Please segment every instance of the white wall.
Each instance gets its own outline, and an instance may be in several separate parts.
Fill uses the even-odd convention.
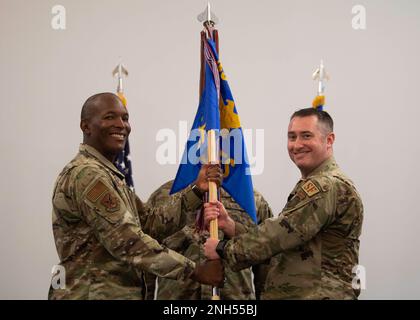
[[[331,75],[327,88],[327,107],[336,122],[336,158],[341,166],[356,183],[364,201],[365,217],[361,242],[360,262],[367,270],[367,288],[360,297],[366,299],[418,299],[420,295],[419,252],[416,239],[420,233],[417,205],[419,174],[415,167],[419,155],[419,111],[420,2],[416,0],[306,1],[230,1],[212,0],[212,6],[221,21],[219,25],[221,58],[245,128],[265,129],[264,173],[254,178],[254,184],[265,196],[276,213],[280,211],[300,175],[286,154],[286,130],[290,114],[298,108],[309,105],[316,92],[316,84],[310,75],[322,57]],[[0,235],[0,299],[46,299],[51,268],[58,261],[51,230],[51,195],[55,178],[64,165],[76,154],[81,135],[78,125],[81,105],[93,93],[115,90],[116,82],[110,74],[120,55],[130,72],[125,87],[133,129],[130,140],[137,193],[145,200],[159,185],[175,176],[177,165],[160,166],[155,159],[157,130],[164,128],[178,129],[178,120],[187,120],[190,127],[197,108],[199,71],[199,33],[202,27],[195,17],[205,8],[206,1],[160,1],[0,0],[0,89],[2,94],[0,135],[2,177],[0,181],[1,212]],[[51,7],[57,4],[64,5],[67,15],[66,30],[58,31],[51,28]],[[352,6],[363,4],[367,11],[367,30],[352,29]]]

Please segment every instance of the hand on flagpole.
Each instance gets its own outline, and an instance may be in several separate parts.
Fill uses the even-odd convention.
[[[209,182],[213,182],[216,183],[219,188],[222,183],[223,179],[223,174],[222,170],[219,165],[206,164],[201,167],[201,168],[194,184],[201,190],[199,191],[205,192],[209,191]]]
[[[231,238],[235,235],[235,224],[234,220],[230,217],[223,204],[218,201],[213,202],[204,204],[204,222],[207,229],[209,228],[210,221],[217,219],[218,227],[223,231],[225,235]]]
[[[216,248],[219,242],[219,240],[218,239],[208,238],[205,243],[204,246],[204,253],[207,259],[212,260],[214,260],[221,259],[221,258],[216,251]]]
[[[205,284],[215,286],[222,288],[224,283],[224,269],[223,265],[220,260],[214,259],[213,260],[207,261],[201,264],[197,264],[191,277],[195,281]]]

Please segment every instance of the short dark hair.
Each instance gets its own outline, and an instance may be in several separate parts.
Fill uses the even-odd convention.
[[[82,107],[81,114],[81,120],[88,120],[92,115],[96,106],[101,103],[103,99],[110,98],[114,98],[119,100],[118,96],[113,93],[109,92],[103,92],[105,93],[101,93],[95,94],[88,98],[85,102]]]
[[[316,109],[317,108],[303,108],[293,113],[290,119],[291,120],[296,117],[301,117],[316,116],[318,120],[319,123],[323,125],[327,132],[325,133],[329,133],[334,131],[333,130],[334,125],[333,120],[329,114],[325,111]]]

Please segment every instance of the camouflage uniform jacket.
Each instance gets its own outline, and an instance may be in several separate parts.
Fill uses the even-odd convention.
[[[252,271],[254,274],[254,284],[258,295],[263,287],[269,266],[268,262],[262,264],[256,265],[252,268],[248,268],[238,272],[232,271],[229,267],[225,268],[225,273],[226,281],[223,289],[220,290],[222,300],[243,299],[255,299],[255,294],[252,281]],[[205,258],[202,247],[209,234],[205,232],[201,234],[195,232],[195,220],[191,218],[183,229],[164,239],[163,244],[196,262],[204,262]],[[166,278],[158,278],[158,284],[157,299],[183,299],[206,300],[211,299],[211,286],[200,284],[189,279],[182,281],[176,281]],[[255,227],[255,224],[250,217],[232,198],[228,193],[221,189],[221,200],[228,211],[231,217],[235,220],[237,228],[244,232],[249,228]],[[163,185],[152,194],[148,201],[149,206],[156,206],[167,202],[174,197],[178,197],[177,193],[171,197],[169,194],[173,181],[169,181]],[[272,212],[268,204],[259,192],[254,191],[257,211],[257,215],[259,222],[272,217]],[[154,286],[154,277],[147,275],[149,285]],[[223,232],[219,230],[219,240],[224,238]],[[194,213],[190,212],[185,215],[189,217],[194,217]],[[152,299],[153,295],[148,297]]]
[[[54,289],[50,286],[49,299],[143,299],[146,294],[143,272],[147,271],[160,276],[180,280],[189,278],[195,266],[194,262],[161,245],[153,237],[155,231],[173,233],[185,224],[186,218],[183,212],[197,208],[203,202],[191,191],[186,191],[179,198],[160,207],[144,207],[141,202],[127,186],[123,176],[113,164],[92,147],[82,144],[77,155],[63,170],[57,179],[53,195],[53,230],[55,242],[61,265],[65,268],[66,278],[66,289]]]
[[[272,257],[270,270],[267,276],[263,299],[356,299],[359,293],[352,288],[352,268],[358,264],[359,238],[361,231],[363,215],[363,207],[361,199],[352,182],[342,173],[332,156],[305,179],[300,180],[290,195],[287,204],[278,217],[266,220],[256,229],[247,233],[234,238],[226,244],[224,254],[225,260],[233,269],[238,270]]]

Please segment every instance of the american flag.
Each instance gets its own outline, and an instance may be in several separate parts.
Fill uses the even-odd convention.
[[[130,152],[130,148],[128,138],[124,149],[124,150],[121,151],[116,160],[115,164],[118,169],[124,174],[127,185],[133,190],[134,190],[134,184],[132,174],[132,169]],[[126,99],[123,93],[121,92],[117,92],[118,97],[119,96],[123,103],[125,107],[127,107],[126,103]]]

